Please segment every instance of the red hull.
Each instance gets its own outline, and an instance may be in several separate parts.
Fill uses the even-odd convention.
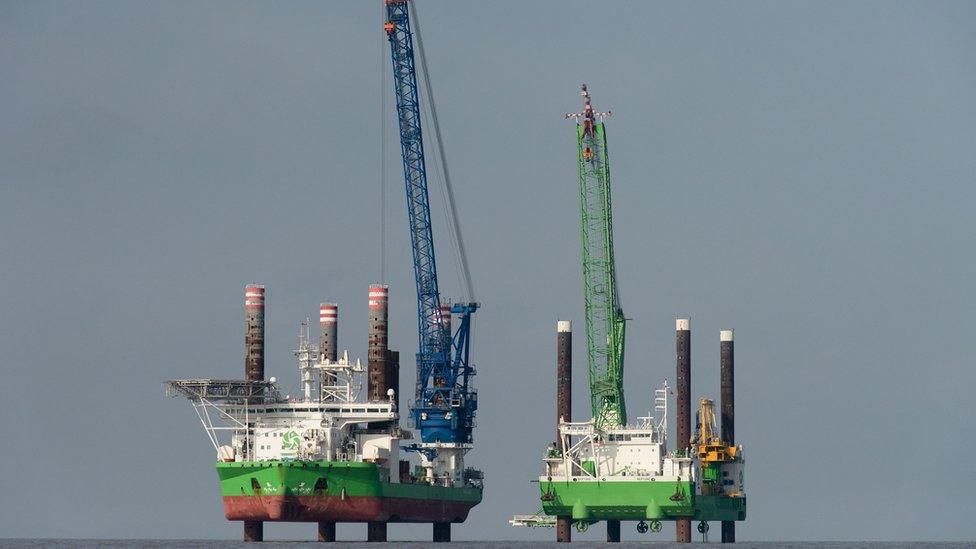
[[[467,518],[469,511],[479,502],[364,496],[278,496],[223,496],[225,515],[228,520],[282,521],[297,522],[366,522],[373,521],[396,522],[463,522]]]

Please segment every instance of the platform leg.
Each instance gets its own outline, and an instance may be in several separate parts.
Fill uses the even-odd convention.
[[[679,543],[691,543],[691,519],[683,518],[675,520],[676,530],[676,541]]]
[[[367,542],[387,542],[387,523],[383,521],[371,521],[367,523]]]
[[[434,542],[451,542],[451,523],[447,522],[435,522],[433,525],[433,534],[432,538]]]
[[[621,525],[619,520],[606,520],[607,532],[607,542],[620,542],[621,532]]]
[[[722,543],[735,543],[735,521],[721,521],[721,538]]]
[[[243,540],[246,542],[259,542],[263,541],[263,521],[248,521],[244,521],[243,536]]]
[[[556,541],[568,543],[571,542],[571,523],[572,525],[571,517],[567,516],[557,516],[556,521]]]
[[[336,522],[318,522],[318,535],[317,540],[320,542],[332,542],[336,541]]]

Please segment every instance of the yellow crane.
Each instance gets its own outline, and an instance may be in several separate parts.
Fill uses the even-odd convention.
[[[723,442],[716,427],[714,403],[711,399],[701,397],[698,421],[698,428],[697,437],[691,441],[701,463],[704,484],[712,489],[720,491],[722,486],[721,479],[721,464],[735,461],[738,447]]]

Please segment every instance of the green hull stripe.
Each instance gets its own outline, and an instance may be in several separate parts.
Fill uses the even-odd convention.
[[[454,487],[432,486],[425,484],[410,484],[390,483],[380,478],[381,469],[376,464],[357,462],[332,462],[326,461],[304,462],[281,461],[277,462],[217,462],[216,467],[220,480],[222,496],[237,496],[276,495],[299,496],[327,495],[340,496],[345,489],[346,496],[387,497],[474,502],[481,502],[481,490],[471,487]]]
[[[576,520],[666,520],[680,518],[692,518],[700,520],[745,520],[746,498],[695,495],[695,484],[687,481],[565,482],[541,482],[540,484],[543,511],[548,515],[569,516]]]

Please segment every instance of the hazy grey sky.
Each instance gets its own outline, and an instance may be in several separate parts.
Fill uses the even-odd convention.
[[[421,0],[418,6],[479,299],[475,346],[481,406],[471,463],[487,471],[485,499],[454,538],[551,539],[553,532],[510,529],[510,514],[537,511],[540,456],[553,430],[555,319],[582,320],[574,130],[561,114],[579,109],[578,85],[588,82],[597,108],[615,111],[608,125],[613,173],[618,269],[628,327],[627,397],[632,417],[649,408],[652,388],[674,372],[673,318],[690,314],[693,331],[693,395],[718,395],[718,330],[735,327],[737,348],[737,435],[746,449],[749,520],[739,526],[739,539],[976,539],[976,492],[972,340],[976,324],[976,263],[973,228],[976,163],[976,4],[969,2],[460,2]],[[292,353],[298,323],[326,299],[340,302],[340,346],[365,358],[366,288],[379,277],[380,74],[389,70],[378,2],[0,1],[0,418],[0,536],[131,537],[240,537],[240,524],[223,520],[212,450],[186,401],[164,399],[161,380],[192,376],[234,377],[242,375],[242,288],[249,281],[268,285],[268,371],[298,390]],[[414,295],[396,145],[388,132],[391,345],[410,358],[415,351]],[[269,525],[267,537],[313,539],[314,525]],[[582,361],[577,359],[576,415],[588,415]],[[446,251],[439,266],[445,295],[459,291]],[[390,538],[429,539],[429,529],[396,525]],[[440,208],[434,229],[444,250],[447,240]],[[340,529],[343,538],[364,539],[364,526]],[[406,359],[401,385],[412,387],[412,360]],[[581,538],[600,539],[602,525]]]

